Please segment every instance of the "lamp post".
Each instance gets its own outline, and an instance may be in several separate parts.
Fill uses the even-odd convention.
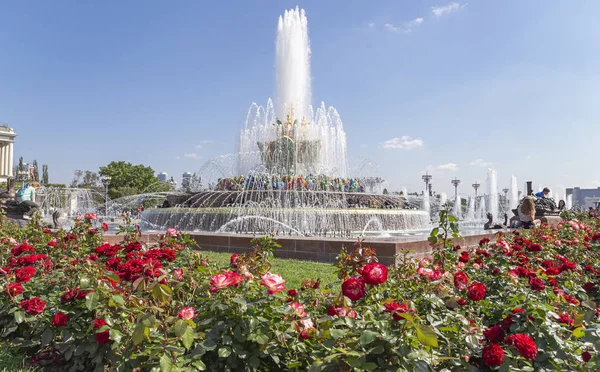
[[[432,175],[429,175],[427,171],[426,174],[422,176],[422,178],[424,181],[426,185],[425,189],[427,193],[428,191],[430,196],[431,196],[431,191],[430,182],[432,178]]]
[[[108,187],[110,183],[111,179],[111,177],[109,176],[103,176],[102,179],[102,183],[105,187],[105,216],[108,217]]]
[[[457,188],[461,181],[456,178],[455,179],[451,181],[451,182],[455,189],[455,200],[457,200]]]
[[[480,186],[480,185],[476,180],[475,183],[472,184],[473,189],[474,187],[475,195],[475,199],[477,199],[477,191]]]

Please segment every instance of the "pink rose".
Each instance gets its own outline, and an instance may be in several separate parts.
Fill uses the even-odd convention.
[[[174,228],[168,228],[166,234],[172,237],[177,237],[178,235],[178,231]]]
[[[227,272],[214,275],[210,278],[210,284],[211,286],[210,291],[214,293],[221,289],[225,288],[229,286],[233,286],[235,287],[240,284],[243,280],[242,276],[236,272]]]
[[[183,271],[180,269],[175,269],[173,272],[174,275],[176,280],[181,282],[182,280],[183,282]]]
[[[275,294],[285,290],[285,282],[282,277],[278,274],[272,274],[268,272],[263,274],[261,278],[261,284],[268,288],[268,294]]]
[[[189,320],[191,320],[196,316],[194,307],[184,307],[179,311],[178,316],[180,319]]]
[[[306,313],[303,305],[296,301],[296,302],[291,303],[290,306],[298,317],[306,317],[307,315]]]

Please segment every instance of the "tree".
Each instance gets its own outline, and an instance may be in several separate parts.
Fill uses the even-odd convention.
[[[151,191],[167,191],[169,187],[169,185],[162,182],[155,177],[154,171],[151,167],[147,167],[141,164],[136,165],[123,161],[114,161],[105,166],[101,166],[99,173],[101,177],[107,176],[111,177],[108,189],[109,198],[114,199],[125,196]],[[167,186],[167,190],[161,189]]]
[[[81,180],[84,172],[80,170],[75,170],[74,173],[74,177],[72,181],[71,182],[70,187],[75,188],[79,186],[82,182]]]
[[[48,185],[49,183],[48,166],[49,165],[42,165],[42,182],[44,185]]]
[[[388,190],[386,189],[388,188],[384,188],[383,191],[384,196],[385,194],[389,194]]]
[[[87,188],[98,186],[99,177],[97,173],[95,172],[90,171],[86,170],[84,173],[83,177],[83,181],[80,187]]]
[[[40,179],[39,176],[39,170],[37,160],[34,160],[33,163],[33,181],[38,181],[38,183]]]

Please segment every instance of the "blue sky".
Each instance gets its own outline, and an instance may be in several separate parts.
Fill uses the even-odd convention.
[[[472,1],[242,1],[232,2],[166,1],[91,2],[65,1],[4,2],[0,12],[0,123],[7,123],[18,132],[14,155],[49,165],[51,182],[69,182],[75,169],[95,169],[115,159],[142,163],[180,178],[182,171],[197,171],[208,158],[234,151],[237,136],[251,102],[265,103],[274,93],[274,46],[277,18],[285,10],[299,5],[307,11],[312,52],[313,104],[323,101],[336,107],[345,123],[350,159],[367,158],[378,162],[380,174],[389,181],[392,188],[422,189],[421,173],[430,169],[436,190],[451,192],[450,179],[458,176],[463,182],[459,190],[466,194],[474,180],[484,181],[488,165],[498,170],[499,187],[507,186],[511,174],[516,174],[520,185],[527,179],[556,188],[573,185],[600,187],[597,160],[600,108],[600,30],[598,1],[544,1],[540,0]]]

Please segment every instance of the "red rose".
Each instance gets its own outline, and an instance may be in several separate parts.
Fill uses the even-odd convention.
[[[20,283],[8,283],[6,287],[6,291],[9,296],[16,296],[19,294],[23,293],[23,289]]]
[[[216,292],[221,289],[231,286],[237,287],[243,280],[242,276],[236,272],[226,272],[224,273],[216,274],[210,278],[211,292]]]
[[[237,265],[236,261],[240,255],[241,254],[232,254],[230,258],[230,265],[233,267],[237,267]]]
[[[342,284],[342,292],[344,296],[348,297],[351,301],[356,301],[362,298],[365,294],[365,284],[364,280],[360,277],[352,277],[346,279]]]
[[[472,300],[473,301],[478,301],[482,300],[485,296],[486,292],[486,287],[484,283],[478,282],[473,282],[468,288],[467,294],[468,298]]]
[[[399,314],[404,313],[405,313],[409,310],[407,305],[405,304],[398,304],[398,303],[394,301],[385,305],[385,312],[392,313],[393,318],[397,321],[400,321],[406,319]]]
[[[66,326],[68,321],[69,317],[68,315],[61,312],[58,313],[53,316],[52,321],[52,325],[56,327],[61,327]]]
[[[529,282],[530,288],[534,291],[541,291],[545,289],[545,285],[543,280],[539,278],[535,277],[531,277],[529,278]]]
[[[490,241],[490,239],[488,238],[482,238],[479,243],[480,248],[481,247],[485,244],[489,243]]]
[[[465,300],[461,298],[457,299],[457,301],[458,305],[463,306],[465,306],[467,304],[466,300]]]
[[[570,326],[574,324],[574,320],[568,313],[564,313],[564,311],[559,317],[558,322],[561,323],[566,324]]]
[[[498,268],[494,268],[492,271],[492,275],[498,275],[500,272]]]
[[[587,352],[583,352],[581,356],[582,356],[582,360],[586,363],[591,359],[591,355],[590,353],[586,351]]]
[[[46,303],[45,301],[37,297],[33,297],[33,298],[26,300],[21,300],[20,305],[28,315],[38,315],[42,313],[43,313]]]
[[[466,263],[469,261],[469,253],[465,251],[464,250],[459,258],[460,263],[461,262]]]
[[[294,289],[290,289],[289,291],[288,289],[287,295],[291,297],[298,297],[298,292]]]
[[[179,269],[175,269],[173,272],[174,275],[176,280],[181,282],[182,280],[183,282],[183,270]]]
[[[482,351],[482,355],[484,363],[489,366],[499,366],[503,364],[504,353],[503,348],[496,344],[491,344],[484,347]]]
[[[387,269],[385,265],[378,263],[369,263],[363,267],[362,273],[362,277],[366,284],[373,285],[378,285],[387,282]]]
[[[587,282],[583,285],[583,289],[588,293],[594,292],[595,290],[595,284],[591,282]]]
[[[533,243],[527,246],[527,250],[531,252],[539,252],[543,250],[543,247],[539,244],[535,243]]]
[[[505,336],[504,331],[503,331],[501,326],[499,325],[494,325],[494,326],[484,331],[483,332],[485,339],[491,343],[499,343],[503,341]]]
[[[105,233],[106,232],[107,232],[109,228],[107,223],[103,222],[101,225]]]
[[[109,330],[105,330],[105,331],[94,334],[97,341],[100,345],[108,343],[110,341],[109,334]]]
[[[103,326],[107,325],[106,321],[104,319],[100,318],[95,318],[92,323],[93,323],[93,329],[96,330],[102,327]]]
[[[563,266],[561,268],[562,271],[566,271],[571,270],[571,271],[576,270],[577,267],[576,264],[568,261],[565,261],[563,264]]]
[[[468,275],[461,271],[459,271],[454,274],[454,283],[455,287],[461,290],[463,290],[467,288],[469,280],[468,279]]]
[[[61,296],[61,302],[64,303],[68,303],[74,300],[77,296],[78,289],[74,289],[74,290],[65,292]]]
[[[18,283],[19,282],[29,282],[31,279],[35,274],[35,268],[31,266],[25,266],[27,267],[19,268],[15,269],[15,277]]]
[[[506,340],[506,343],[510,345],[514,345],[520,355],[527,359],[532,360],[534,359],[538,352],[537,347],[534,341],[530,336],[523,334],[517,334],[509,336]]]

